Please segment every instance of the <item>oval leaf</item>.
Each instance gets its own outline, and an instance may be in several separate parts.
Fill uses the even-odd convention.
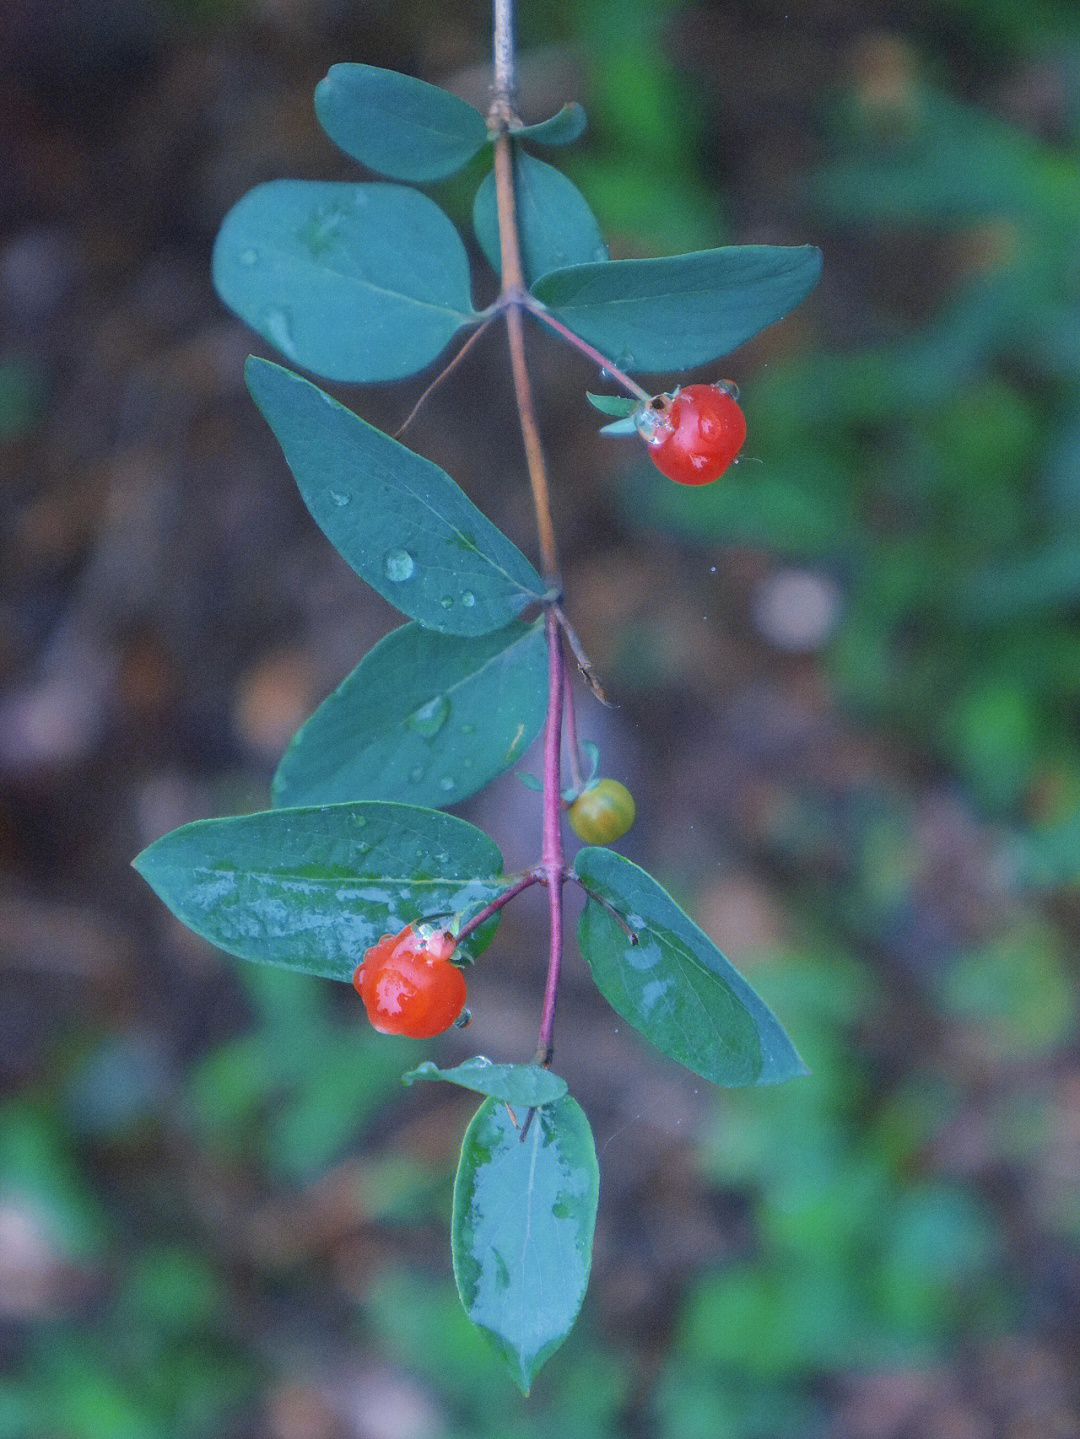
[[[808,1072],[776,1018],[712,942],[650,875],[612,850],[597,847],[580,850],[573,866],[582,883],[618,911],[639,937],[636,946],[609,912],[590,898],[579,920],[579,944],[599,989],[612,1007],[665,1054],[705,1078],[728,1087],[779,1082]]]
[[[274,805],[312,805],[357,800],[396,800],[436,807],[461,801],[518,760],[539,732],[545,719],[547,654],[542,620],[473,638],[443,635],[412,624],[403,626],[382,639],[298,731],[280,763],[273,782]]]
[[[540,1367],[566,1337],[578,1314],[588,1281],[598,1193],[598,1175],[593,1138],[583,1111],[569,1095],[553,1104],[537,1109],[524,1140],[503,1103],[490,1098],[481,1106],[465,1134],[455,1186],[452,1234],[454,1271],[464,1309],[503,1356],[525,1394]]]
[[[315,112],[328,135],[341,149],[371,169],[393,178],[417,182],[440,180],[461,170],[489,138],[485,119],[474,106],[438,87],[396,71],[356,63],[333,65],[315,89]]]
[[[436,358],[461,327],[477,323],[471,302],[468,261],[462,242],[450,221],[430,199],[414,190],[389,184],[354,184],[282,180],[260,185],[244,196],[225,217],[213,250],[213,280],[223,301],[287,358],[328,379],[356,382],[389,381],[420,371]]]
[[[557,146],[571,143],[579,138],[585,131],[587,122],[586,112],[578,102],[569,102],[563,106],[557,114],[542,122],[513,129],[510,133],[517,139],[527,139],[535,143]]]
[[[724,355],[788,313],[815,286],[821,271],[821,252],[814,247],[739,246],[656,259],[638,259],[583,265],[550,273],[533,286],[534,294],[568,327],[628,371],[667,371],[697,366]]]
[[[526,283],[531,283],[547,272],[592,261],[606,262],[609,255],[596,219],[580,191],[561,172],[514,147],[515,194]],[[486,177],[477,192],[474,204],[474,226],[481,248],[495,270],[502,273],[494,172]]]
[[[507,888],[499,849],[481,830],[445,813],[398,804],[365,803],[300,809],[284,809],[188,824],[163,837],[139,854],[133,865],[182,922],[213,944],[239,957],[349,982],[365,951],[385,933],[396,933],[411,921],[483,907]],[[483,946],[493,932],[485,925],[477,933]]]
[[[403,1082],[410,1085],[419,1080],[445,1081],[523,1109],[553,1103],[567,1094],[566,1081],[537,1065],[496,1064],[482,1056],[476,1056],[451,1069],[440,1070],[431,1060],[402,1075]],[[523,1123],[524,1114],[517,1117]]]
[[[481,513],[442,469],[390,438],[295,373],[251,356],[245,368],[249,391],[277,437],[305,501],[317,523],[354,570],[391,603],[427,628],[458,635],[478,635],[506,627],[522,610],[545,594],[542,580],[521,552]]]

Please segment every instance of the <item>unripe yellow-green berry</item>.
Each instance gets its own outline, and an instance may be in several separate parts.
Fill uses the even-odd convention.
[[[626,834],[634,822],[636,810],[634,800],[629,790],[619,782],[610,778],[592,782],[570,805],[568,818],[571,826],[577,835],[588,844],[599,845],[612,843]]]

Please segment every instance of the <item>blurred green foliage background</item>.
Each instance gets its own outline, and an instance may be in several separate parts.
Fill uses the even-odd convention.
[[[331,62],[348,58],[405,69],[484,102],[488,27],[486,7],[323,0],[19,0],[4,11],[0,221],[0,1439],[622,1439],[1071,1439],[1080,1432],[1080,1050],[1077,1043],[1080,833],[1080,17],[1069,0],[872,0],[520,4],[523,112],[536,120],[578,97],[591,127],[567,164],[621,256],[739,242],[820,243],[826,278],[807,306],[724,362],[744,391],[749,458],[715,488],[683,493],[647,471],[633,442],[600,440],[583,395],[596,376],[537,334],[532,350],[554,480],[570,610],[619,708],[584,705],[584,729],[637,798],[640,820],[623,848],[668,883],[781,1014],[814,1074],[777,1090],[710,1093],[629,1037],[571,963],[560,1014],[559,1065],[596,1129],[603,1179],[594,1284],[580,1325],[524,1404],[458,1310],[445,1237],[455,1156],[469,1097],[398,1080],[429,1048],[375,1037],[341,988],[232,963],[179,929],[126,867],[138,848],[186,819],[266,805],[270,772],[292,730],[395,618],[315,534],[240,379],[251,336],[221,310],[209,287],[209,246],[227,206],[260,179],[353,175],[314,123],[310,91]],[[530,513],[501,340],[492,336],[430,400],[410,435],[531,553]],[[511,909],[471,988],[475,1022],[441,1052],[518,1059],[532,1050],[545,942],[529,896]],[[511,775],[466,808],[517,864],[530,860],[538,803]],[[424,385],[345,393],[372,422],[396,429]],[[465,228],[480,168],[433,193]]]

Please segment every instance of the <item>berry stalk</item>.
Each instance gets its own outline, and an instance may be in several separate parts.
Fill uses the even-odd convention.
[[[548,311],[546,307],[524,289],[516,298],[516,304],[521,305],[541,323],[557,333],[569,343],[596,363],[631,394],[644,403],[650,403],[652,395],[642,387],[612,361],[566,326]]]

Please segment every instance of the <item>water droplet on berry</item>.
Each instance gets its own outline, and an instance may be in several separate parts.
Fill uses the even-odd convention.
[[[634,412],[634,421],[638,432],[648,445],[659,446],[671,431],[672,427],[666,416],[647,405]]]
[[[471,591],[465,591],[461,596],[461,602],[464,607],[471,608],[475,606],[476,602],[476,597]]]
[[[263,312],[259,323],[259,327],[264,336],[289,358],[296,359],[292,330],[292,320],[289,312],[282,308],[272,307]]]
[[[453,778],[449,777],[444,777],[439,782],[439,788],[444,792],[449,792],[453,790],[455,786],[455,782]]]
[[[471,1013],[467,1008],[463,1008],[457,1019],[454,1022],[454,1027],[462,1029],[468,1026],[472,1018]]]
[[[415,568],[415,562],[411,554],[403,549],[395,549],[388,552],[384,561],[384,568],[388,579],[396,583],[406,581],[413,575]]]
[[[345,507],[351,502],[351,496],[345,493],[330,490],[329,494],[333,504],[338,507]]]
[[[407,718],[406,725],[426,738],[435,736],[445,723],[450,711],[450,703],[446,695],[439,695],[418,708]]]
[[[238,257],[241,264],[248,267],[253,266],[258,263],[260,257],[259,252],[255,247],[247,247],[240,252]]]

